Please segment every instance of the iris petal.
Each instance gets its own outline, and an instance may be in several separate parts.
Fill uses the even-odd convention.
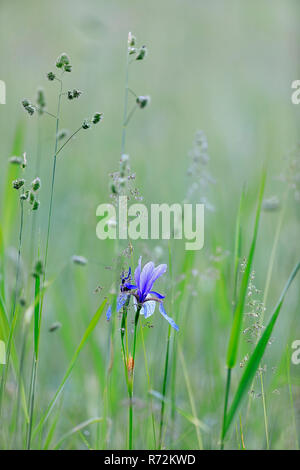
[[[128,294],[122,293],[118,296],[117,301],[117,312],[119,312],[121,308],[122,308],[126,301],[128,297]]]
[[[143,269],[140,276],[140,285],[139,287],[141,292],[144,297],[145,299],[148,293],[150,289],[149,289],[147,293],[147,286],[152,276],[154,268],[154,263],[152,262],[148,262],[143,268]]]
[[[159,299],[164,299],[165,297],[165,296],[155,291],[150,291],[149,294],[151,294],[155,296]]]
[[[149,293],[154,283],[159,277],[165,273],[167,269],[167,265],[166,264],[162,264],[158,266],[153,270],[153,271],[150,278],[149,278],[146,286],[145,287],[145,293]]]
[[[142,258],[140,255],[138,265],[135,271],[134,278],[135,276],[135,281],[138,288],[140,288],[140,283],[141,267],[141,262]]]
[[[173,319],[168,316],[164,308],[163,303],[160,303],[159,306],[159,310],[162,315],[175,330],[178,331],[179,329],[178,325],[175,323]]]
[[[157,302],[153,301],[147,301],[142,305],[140,313],[142,315],[144,315],[145,319],[150,317],[154,313],[156,305]],[[133,302],[135,310],[136,312],[137,308],[137,301],[135,297],[133,297]]]
[[[119,312],[124,305],[127,299],[129,294],[125,293],[121,293],[118,297],[117,300],[116,311]],[[112,306],[110,305],[109,304],[106,314],[107,321],[109,321],[111,317],[112,313]]]

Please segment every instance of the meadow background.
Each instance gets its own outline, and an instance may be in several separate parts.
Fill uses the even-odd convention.
[[[164,445],[167,448],[194,449],[199,447],[199,428],[205,449],[218,449],[226,379],[225,356],[232,322],[234,228],[242,189],[245,184],[247,191],[242,223],[242,256],[248,256],[263,161],[268,160],[266,199],[277,195],[282,207],[283,195],[290,188],[277,247],[265,315],[267,320],[295,263],[299,260],[299,194],[283,177],[291,159],[298,159],[298,168],[292,170],[292,177],[299,176],[299,108],[290,102],[292,80],[299,79],[299,1],[0,1],[0,79],[7,84],[7,105],[1,105],[0,163],[1,205],[1,225],[9,193],[9,211],[13,223],[5,241],[6,299],[9,307],[14,284],[18,230],[19,230],[18,193],[7,188],[10,155],[27,153],[28,165],[25,177],[28,182],[35,176],[38,127],[40,125],[41,145],[41,168],[39,173],[42,183],[36,243],[43,254],[49,201],[55,122],[48,115],[28,117],[19,102],[25,97],[34,100],[38,86],[44,87],[49,112],[56,112],[57,84],[47,81],[46,73],[54,69],[55,60],[62,51],[70,55],[74,71],[63,79],[67,89],[78,88],[84,92],[77,102],[63,102],[61,127],[75,130],[85,118],[97,111],[105,112],[100,126],[81,133],[69,145],[58,160],[47,279],[56,279],[46,293],[36,391],[36,420],[44,412],[63,376],[87,326],[104,297],[109,293],[114,282],[115,248],[112,242],[104,242],[96,239],[96,205],[109,201],[109,173],[119,170],[127,36],[132,30],[140,44],[147,44],[148,58],[130,67],[130,86],[138,95],[151,95],[151,105],[144,110],[137,110],[127,130],[126,153],[130,155],[130,166],[136,174],[136,184],[146,203],[183,202],[191,183],[187,174],[191,162],[190,152],[196,131],[202,129],[208,142],[210,160],[207,167],[215,182],[209,185],[206,195],[214,210],[205,212],[205,246],[184,270],[184,244],[173,240],[170,245],[174,279],[161,280],[161,291],[174,296],[174,302],[166,301],[168,314],[176,309],[176,288],[183,275],[186,280],[177,319],[181,330],[177,333],[185,368],[177,357],[176,414],[167,400]],[[107,370],[110,364],[110,343],[112,323],[107,323],[104,315],[79,356],[71,376],[47,423],[48,446],[50,449],[62,436],[85,419],[107,416],[107,426],[102,423],[87,426],[84,431],[67,437],[60,446],[63,449],[126,448],[127,394],[118,336],[115,340],[113,367],[107,383]],[[300,367],[290,364],[291,342],[299,338],[299,279],[296,279],[289,292],[262,365],[268,365],[263,375],[271,448],[297,449],[300,431]],[[242,448],[241,428],[246,449],[267,448],[259,380],[255,382],[250,413],[247,415],[247,401],[237,422],[226,439],[226,448]],[[137,345],[135,398],[135,448],[153,448],[151,420],[149,416],[149,393],[141,342]],[[154,328],[143,328],[152,390],[161,393],[168,326],[158,312],[151,319]],[[281,210],[263,212],[253,266],[258,299],[263,297],[273,240]],[[22,423],[16,430],[13,418],[16,406],[16,381],[10,373],[1,417],[0,448],[23,447]],[[29,305],[33,301],[32,258],[30,257],[31,214],[26,208],[22,249],[22,295]],[[144,262],[150,259],[169,264],[169,248],[167,242],[134,242],[134,265],[141,254]],[[27,388],[30,374],[33,332],[25,337],[24,381]],[[21,353],[25,307],[18,307],[17,350]],[[88,258],[87,266],[77,266],[70,261],[74,254]],[[251,347],[244,336],[241,340],[239,363]],[[232,387],[234,391],[241,373],[239,366],[233,371]],[[152,399],[158,423],[161,402],[157,396]],[[55,322],[61,322],[62,328],[50,333],[49,328]],[[45,446],[45,440],[34,440],[33,448]],[[168,383],[168,397],[171,391],[171,368]],[[196,408],[191,410],[191,394]],[[119,321],[116,315],[114,323],[119,328]]]

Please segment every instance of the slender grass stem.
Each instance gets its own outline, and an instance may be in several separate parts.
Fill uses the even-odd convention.
[[[35,312],[36,317],[38,317],[38,333],[37,332],[35,323],[35,335],[38,334],[38,339],[35,336],[35,352],[33,361],[32,378],[32,382],[30,390],[30,396],[29,400],[30,408],[30,420],[28,428],[27,441],[27,449],[29,450],[31,446],[32,425],[34,416],[34,412],[35,392],[37,372],[38,356],[38,347],[43,305],[44,297],[44,288],[46,277],[46,272],[48,256],[49,240],[50,236],[53,202],[56,168],[56,164],[58,145],[58,134],[60,114],[62,91],[62,81],[59,79],[60,86],[57,109],[56,126],[55,143],[51,185],[49,209],[45,251],[43,279],[42,284],[43,288],[40,301],[38,301],[37,306],[38,311]]]
[[[260,378],[261,387],[262,393],[262,401],[263,405],[264,421],[265,429],[266,441],[267,449],[268,451],[270,447],[269,443],[269,439],[268,422],[267,415],[266,402],[264,390],[263,379],[262,373],[261,371],[259,372]]]
[[[140,327],[141,333],[142,343],[144,355],[145,367],[147,377],[148,389],[148,393],[150,397],[150,404],[151,414],[152,426],[154,442],[154,449],[156,449],[156,437],[155,418],[153,408],[153,404],[152,395],[150,394],[151,388],[151,384],[149,371],[147,358],[145,345],[143,328],[141,324],[141,329]]]
[[[231,380],[231,368],[228,368],[227,371],[227,376],[225,392],[224,408],[223,419],[220,448],[222,451],[224,448],[224,440],[225,432],[226,420],[228,404],[230,388]]]
[[[58,149],[56,153],[56,158],[58,155],[62,150],[75,135],[81,130],[82,130],[82,126],[80,126],[76,131],[71,134],[71,135],[62,146]]]
[[[160,416],[159,437],[159,449],[161,449],[162,448],[163,438],[164,418],[165,414],[165,400],[167,384],[168,372],[169,362],[170,344],[171,332],[171,328],[169,325],[167,340],[167,344],[165,360],[164,375],[163,379],[162,394],[163,400],[162,398]]]
[[[283,204],[278,220],[276,228],[269,262],[266,280],[264,291],[263,300],[263,305],[266,307],[268,299],[270,286],[273,272],[276,254],[279,241],[285,213],[286,209],[287,201],[289,190],[287,189],[284,195],[283,200]],[[262,373],[260,370],[259,376],[260,374],[261,390],[264,415],[264,422],[267,447],[269,442],[268,425],[265,395],[262,378]],[[248,403],[246,417],[248,418],[250,411],[252,400],[249,394]],[[259,323],[261,327],[263,326],[264,318],[265,311],[263,310],[260,318]],[[251,387],[252,390],[254,384],[254,380]],[[257,341],[258,343],[259,338],[258,336]]]
[[[17,321],[17,317],[16,313],[17,309],[17,300],[19,288],[20,266],[21,259],[22,239],[23,232],[24,214],[23,200],[20,199],[20,224],[19,235],[18,250],[17,265],[15,283],[15,288],[13,296],[12,310],[11,317],[11,324],[8,339],[7,346],[6,363],[4,366],[2,376],[0,392],[0,417],[1,417],[3,398],[4,391],[7,379],[9,367],[11,351],[13,336]]]

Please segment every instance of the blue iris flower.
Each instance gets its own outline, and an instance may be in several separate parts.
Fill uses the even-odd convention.
[[[156,280],[166,272],[167,268],[167,264],[162,264],[155,267],[154,262],[149,262],[142,267],[142,258],[141,256],[134,274],[135,285],[131,282],[131,268],[129,268],[129,272],[121,276],[120,294],[117,300],[117,312],[123,307],[129,296],[133,296],[135,308],[139,305],[141,308],[140,314],[147,318],[149,318],[155,311],[156,304],[158,304],[160,313],[177,332],[179,328],[172,318],[168,316],[164,308],[163,302],[164,296],[152,289]],[[112,310],[111,306],[109,306],[106,315],[108,320],[111,318]]]

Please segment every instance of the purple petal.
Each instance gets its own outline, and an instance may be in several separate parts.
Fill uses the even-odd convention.
[[[167,265],[165,264],[161,264],[154,269],[151,276],[148,280],[146,288],[144,289],[147,294],[150,290],[151,290],[154,283],[159,277],[165,273],[167,269]]]
[[[166,297],[161,294],[155,291],[150,291],[149,294],[151,294],[155,296],[159,299],[163,299]]]
[[[116,309],[118,313],[124,305],[128,297],[128,294],[124,293],[123,293],[119,295],[117,299],[117,307]]]
[[[130,290],[136,289],[137,287],[136,285],[132,284],[124,283],[126,284],[122,285],[123,289],[125,287]]]
[[[141,263],[142,257],[140,256],[137,268],[136,267],[135,273],[134,275],[136,284],[139,289],[140,287],[140,283],[141,267]]]
[[[179,329],[179,328],[172,318],[169,317],[166,312],[164,308],[163,303],[160,303],[159,306],[159,310],[162,315],[175,330],[178,331]]]
[[[143,269],[140,276],[140,284],[139,288],[141,292],[146,294],[146,292],[147,286],[152,276],[154,269],[154,263],[152,262],[148,262],[143,268]]]

